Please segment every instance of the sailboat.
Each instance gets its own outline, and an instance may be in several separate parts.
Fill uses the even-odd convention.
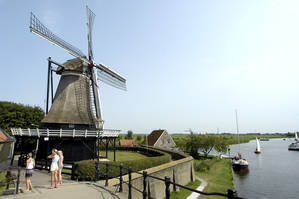
[[[240,152],[240,145],[239,132],[238,121],[237,110],[235,110],[236,118],[236,123],[238,139],[239,151],[237,155],[238,156],[235,156],[232,160],[232,166],[234,171],[240,172],[244,172],[248,171],[248,167],[249,165],[246,159],[243,158]]]
[[[297,132],[295,132],[295,141],[297,142],[292,143],[288,146],[288,150],[299,151],[299,142]]]
[[[255,152],[256,154],[260,154],[261,152],[261,150],[259,140],[260,139],[256,138],[256,148]]]

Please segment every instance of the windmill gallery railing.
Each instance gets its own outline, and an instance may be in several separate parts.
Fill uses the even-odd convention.
[[[78,130],[72,129],[74,130],[52,129],[38,129],[40,128],[32,129],[28,128],[28,129],[15,128],[11,128],[11,131],[14,136],[26,136],[45,137],[50,137],[48,136],[55,137],[104,137],[118,137],[120,130],[116,130],[104,129],[103,131],[87,130]]]
[[[128,199],[132,199],[132,188],[141,194],[142,194],[143,199],[154,199],[147,190],[147,179],[151,178],[160,181],[164,182],[165,186],[165,198],[168,199],[170,198],[170,185],[173,185],[173,190],[176,190],[176,186],[177,187],[184,189],[204,195],[211,196],[221,196],[225,197],[229,199],[244,199],[242,198],[237,196],[237,192],[233,189],[228,189],[227,193],[208,192],[204,192],[184,186],[171,181],[170,177],[165,175],[165,179],[161,178],[148,174],[147,171],[140,172],[131,170],[131,167],[124,167],[122,164],[118,165],[106,163],[101,163],[106,165],[105,178],[105,186],[109,186],[109,166],[115,167],[119,167],[119,177],[116,178],[119,179],[119,184],[115,187],[117,188],[119,192],[123,192],[123,185],[124,183],[128,185]],[[138,188],[133,186],[132,183],[132,173],[136,173],[142,175],[143,181],[143,189],[141,190]],[[123,171],[124,169],[128,171],[128,182],[123,181]]]

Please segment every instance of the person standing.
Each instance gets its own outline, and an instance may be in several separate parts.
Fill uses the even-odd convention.
[[[50,159],[52,159],[51,166],[50,165],[51,179],[51,187],[50,185],[49,189],[53,189],[54,187],[53,185],[54,183],[55,180],[55,188],[57,188],[57,178],[58,166],[59,156],[57,155],[57,151],[58,150],[54,149],[52,150],[52,154],[47,157]]]
[[[59,159],[58,164],[58,183],[61,184],[62,184],[62,175],[61,175],[63,167],[63,158],[64,160],[63,152],[61,150],[59,151],[58,152]]]
[[[32,157],[32,153],[28,153],[28,159],[26,161],[25,177],[26,183],[26,190],[25,188],[24,192],[27,192],[32,190],[31,178],[33,173],[33,170],[35,166],[35,161]]]

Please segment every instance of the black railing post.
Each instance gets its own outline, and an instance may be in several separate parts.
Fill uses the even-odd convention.
[[[129,179],[128,186],[128,191],[129,191],[128,195],[128,199],[132,199],[132,195],[131,191],[132,193],[132,188],[131,175],[132,171],[131,167],[129,167],[128,172]]]
[[[122,170],[123,166],[124,165],[120,164],[120,179],[119,192],[122,192],[123,191],[122,182],[123,184],[122,174]]]
[[[17,179],[16,190],[16,194],[18,194],[19,190],[20,178],[20,174],[21,170],[19,166],[18,167]]]
[[[227,196],[228,194],[228,199],[234,199],[238,197],[237,195],[237,191],[233,189],[228,189]]]
[[[165,187],[166,185],[165,190],[166,199],[169,199],[170,197],[170,178],[171,177],[165,176]]]
[[[72,163],[71,177],[71,180],[75,180],[75,174],[74,169],[75,171],[74,163]]]
[[[106,164],[106,177],[105,186],[108,186],[108,180],[109,176],[108,173],[108,168],[109,164],[107,162]]]
[[[143,171],[143,199],[146,199],[147,195],[146,189],[147,185],[147,181],[146,183],[147,177],[147,171]]]
[[[98,157],[95,163],[95,168],[96,166],[95,173],[95,181],[98,181],[99,179],[99,173],[100,173],[99,169],[100,171],[99,166],[99,160]]]

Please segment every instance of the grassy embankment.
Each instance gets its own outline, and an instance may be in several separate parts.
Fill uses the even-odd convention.
[[[192,192],[188,190],[184,189],[181,189],[180,187],[180,191],[176,192],[171,192],[170,199],[180,199],[188,197]],[[197,180],[193,181],[195,182],[191,182],[186,185],[187,187],[195,189],[199,186],[200,186],[201,182]]]
[[[231,164],[231,159],[224,159],[214,158],[212,159],[198,160],[194,160],[194,167],[196,171],[195,175],[205,180],[208,184],[203,191],[206,192],[212,192],[227,193],[227,189],[234,188],[234,182],[232,169]],[[171,193],[171,199],[176,199],[185,198],[191,194],[192,192],[184,189],[180,189],[180,191]],[[187,187],[196,189],[200,184],[199,180],[188,184]],[[199,199],[225,198],[220,196],[208,196],[200,195]]]
[[[226,159],[212,158],[214,159],[198,160],[194,160],[195,162],[195,169],[197,170],[195,174],[208,182],[208,184],[203,191],[206,192],[214,192],[227,193],[227,189],[234,188],[234,181],[231,163],[231,159]],[[199,197],[200,199],[204,198],[208,199],[215,198],[222,198],[224,197],[216,196],[206,196],[202,195]],[[203,167],[197,166],[201,164],[204,165],[208,165],[208,167]]]

